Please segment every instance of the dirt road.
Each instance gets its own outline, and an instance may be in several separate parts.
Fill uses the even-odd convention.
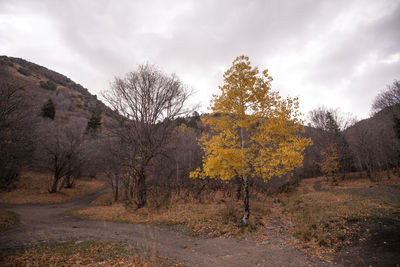
[[[19,214],[20,218],[20,223],[8,230],[0,233],[0,249],[15,248],[35,245],[42,242],[53,241],[57,242],[74,240],[78,241],[106,241],[121,242],[134,245],[147,250],[156,251],[159,256],[181,262],[189,266],[331,266],[327,262],[309,258],[301,252],[290,246],[286,238],[275,236],[262,243],[250,240],[242,240],[223,238],[213,238],[209,239],[190,236],[184,229],[176,227],[94,221],[80,219],[67,214],[67,210],[82,208],[88,206],[90,202],[103,192],[99,192],[85,198],[60,204],[34,204],[16,205],[0,204],[0,208],[10,210]]]

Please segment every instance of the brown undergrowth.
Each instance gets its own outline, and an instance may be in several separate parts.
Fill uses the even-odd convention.
[[[174,225],[182,225],[190,229],[193,234],[211,237],[250,237],[262,241],[274,236],[281,238],[285,236],[295,246],[305,251],[308,255],[326,259],[333,259],[335,254],[364,240],[369,240],[370,235],[375,235],[375,230],[379,228],[396,227],[400,222],[400,179],[396,177],[388,180],[382,179],[378,182],[372,182],[357,174],[353,174],[344,180],[339,180],[339,185],[333,186],[324,177],[306,179],[292,192],[269,196],[253,193],[250,201],[251,215],[248,227],[241,227],[240,222],[242,211],[242,202],[225,196],[221,192],[213,193],[199,201],[195,199],[170,198],[166,205],[154,207],[150,202],[146,208],[136,209],[128,207],[122,202],[113,202],[111,194],[101,196],[93,202],[94,206],[81,210],[72,211],[74,215],[90,219],[136,223],[142,223]]]
[[[190,229],[193,235],[200,235],[210,237],[216,237],[220,236],[229,237],[233,237],[244,236],[249,233],[253,233],[263,229],[265,225],[264,221],[270,212],[270,200],[260,200],[250,199],[251,211],[251,215],[249,225],[245,227],[241,225],[242,209],[242,201],[235,201],[231,199],[224,199],[214,195],[210,196],[208,200],[200,202],[196,201],[192,201],[188,202],[176,199],[169,200],[169,205],[159,208],[155,208],[150,205],[140,209],[129,208],[123,202],[112,203],[112,195],[106,193],[91,203],[97,205],[85,209],[72,211],[72,214],[81,217],[94,220],[99,220],[114,221],[132,223],[143,223],[173,225],[183,225]]]
[[[96,192],[104,188],[106,184],[105,182],[99,179],[81,179],[76,181],[73,188],[63,188],[61,192],[54,193],[50,194],[48,191],[48,184],[51,173],[31,172],[24,172],[15,185],[15,188],[9,191],[0,192],[0,203],[13,203],[17,204],[28,203],[58,203],[82,197],[89,194]]]
[[[104,242],[106,243],[84,242],[80,243],[74,242],[60,244],[54,243],[26,249],[3,251],[0,255],[0,265],[5,267],[8,266],[142,266],[146,267],[161,266],[184,266],[158,257],[153,253],[143,252],[131,246],[118,243]]]
[[[352,179],[341,181],[338,186],[333,186],[326,182],[324,177],[303,180],[297,190],[286,198],[283,203],[285,213],[290,216],[295,226],[292,233],[303,242],[298,245],[304,248],[309,249],[311,253],[325,258],[330,256],[347,247],[366,239],[371,233],[370,226],[380,224],[388,219],[395,220],[400,223],[400,201],[399,197],[400,191],[400,182],[398,178],[394,178],[390,180],[383,180],[379,182],[372,182],[367,179]]]

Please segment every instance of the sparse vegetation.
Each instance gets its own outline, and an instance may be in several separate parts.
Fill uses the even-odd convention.
[[[269,213],[269,206],[270,201],[265,202],[263,201],[250,200],[253,207],[253,215],[247,226],[241,226],[241,205],[240,201],[226,200],[214,200],[201,203],[194,201],[190,202],[178,201],[172,200],[170,206],[158,209],[149,207],[150,205],[140,209],[131,209],[121,202],[110,205],[112,198],[111,194],[106,197],[104,196],[93,202],[93,204],[104,204],[100,206],[95,206],[80,210],[73,211],[72,214],[87,219],[134,223],[144,223],[170,225],[182,225],[190,229],[193,235],[200,235],[210,237],[216,237],[220,236],[229,237],[238,237],[243,236],[248,233],[257,231],[262,232],[263,227]]]
[[[21,67],[20,66],[17,70],[18,72],[25,76],[30,76],[30,72],[28,70]]]
[[[24,172],[15,186],[16,188],[10,191],[1,192],[0,197],[0,202],[5,203],[57,203],[82,197],[89,194],[99,191],[105,187],[105,182],[98,179],[81,179],[76,181],[76,186],[73,188],[66,188],[61,192],[53,194],[48,194],[48,188],[51,176],[51,173],[31,172]]]
[[[52,243],[31,248],[3,251],[0,255],[0,265],[5,267],[8,266],[94,266],[146,266],[150,267],[157,266],[184,266],[156,256],[154,252],[150,253],[141,251],[131,246],[118,243],[114,243],[108,242],[104,243],[86,242],[69,242],[67,243]]]
[[[324,178],[320,178],[308,179],[303,181],[301,186],[292,194],[284,200],[284,210],[291,216],[295,226],[293,234],[298,238],[305,242],[311,247],[317,250],[332,254],[361,240],[367,238],[370,230],[370,226],[384,221],[389,218],[400,223],[399,210],[400,212],[400,203],[396,195],[400,195],[400,181],[391,181],[379,184],[373,183],[366,179],[361,179],[344,181],[337,187],[331,187],[330,183],[326,182]]]
[[[363,177],[359,178],[359,174],[349,174],[349,177],[357,177],[343,181],[334,186],[323,177],[303,180],[300,185],[292,192],[278,194],[262,199],[258,193],[251,201],[253,215],[247,227],[241,226],[241,208],[240,201],[221,198],[222,192],[208,195],[208,200],[201,203],[193,199],[184,201],[180,198],[172,199],[167,206],[160,208],[151,207],[151,198],[147,207],[139,209],[133,209],[127,206],[122,202],[114,202],[111,193],[101,196],[93,202],[95,206],[80,210],[75,210],[71,214],[87,219],[134,223],[142,223],[170,225],[181,225],[190,229],[192,234],[210,237],[216,237],[220,236],[241,238],[249,235],[262,240],[270,234],[267,230],[273,223],[274,218],[286,218],[279,227],[286,229],[302,241],[296,245],[300,248],[307,247],[312,249],[311,254],[319,257],[330,258],[338,252],[375,235],[379,236],[381,231],[390,231],[394,234],[400,224],[400,203],[397,197],[400,193],[400,182],[397,178],[374,183]],[[384,228],[377,228],[376,225],[384,225]],[[378,240],[382,243],[386,240]],[[378,242],[376,246],[382,245]]]
[[[46,82],[44,81],[40,81],[40,86],[44,89],[52,91],[55,91],[57,89],[57,85],[51,80],[47,80]]]

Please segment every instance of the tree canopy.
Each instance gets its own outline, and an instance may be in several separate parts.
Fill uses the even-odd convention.
[[[279,93],[271,89],[272,78],[268,73],[267,69],[260,72],[257,67],[252,67],[248,56],[239,56],[234,60],[232,65],[224,74],[224,83],[220,88],[220,94],[214,95],[211,104],[211,114],[202,117],[202,121],[209,130],[205,131],[199,141],[204,153],[202,166],[191,173],[191,177],[207,177],[225,180],[229,180],[237,176],[242,177],[244,184],[244,200],[245,212],[242,222],[246,225],[249,215],[248,200],[248,179],[252,177],[261,177],[266,181],[275,176],[281,176],[302,165],[304,149],[311,143],[310,139],[302,137],[300,133],[304,131],[299,119],[299,104],[297,98],[282,98]]]
[[[137,70],[129,73],[124,77],[120,78],[116,77],[109,90],[103,94],[108,103],[121,115],[119,118],[120,125],[115,128],[115,133],[114,138],[124,145],[123,149],[119,150],[119,146],[116,146],[121,168],[126,168],[130,187],[130,197],[135,203],[138,208],[145,206],[147,188],[146,181],[152,161],[158,156],[162,155],[174,132],[174,121],[177,117],[188,114],[187,101],[191,93],[189,89],[174,75],[166,75],[155,66],[151,65],[139,65]]]

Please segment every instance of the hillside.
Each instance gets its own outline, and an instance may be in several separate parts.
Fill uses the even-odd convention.
[[[81,85],[74,82],[69,78],[63,75],[39,65],[27,61],[23,59],[4,56],[0,56],[0,80],[16,83],[24,89],[25,95],[29,97],[29,102],[34,108],[35,112],[39,113],[42,106],[50,99],[54,102],[56,113],[54,120],[57,123],[67,123],[75,120],[79,124],[86,125],[93,112],[101,110],[102,124],[103,129],[110,128],[113,120],[115,113],[105,105]]]

